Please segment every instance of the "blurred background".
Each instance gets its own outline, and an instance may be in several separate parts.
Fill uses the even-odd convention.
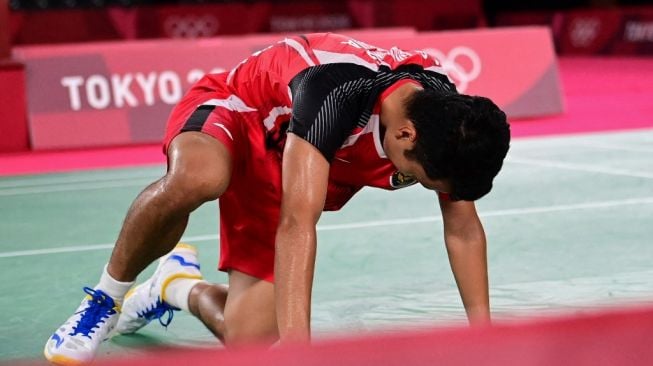
[[[3,0],[11,11],[0,18],[3,24],[5,41],[15,45],[47,43],[61,43],[109,40],[179,37],[193,38],[266,32],[299,32],[380,27],[413,27],[420,31],[532,25],[548,25],[553,29],[556,48],[560,53],[610,54],[619,53],[653,54],[653,3],[643,0],[595,0],[545,1],[419,0],[337,0],[325,1],[309,0],[227,1],[191,0],[176,1],[172,0]],[[7,46],[3,52],[7,57]]]
[[[588,80],[598,80],[587,73],[590,68],[599,76],[605,73],[601,70],[629,71],[634,84],[616,95],[629,99],[623,94],[646,84],[642,66],[653,52],[653,3],[644,0],[498,1],[468,0],[264,0],[217,1],[201,0],[0,0],[0,127],[6,137],[0,141],[0,152],[23,152],[45,148],[61,148],[158,142],[163,123],[172,105],[196,77],[205,72],[217,72],[229,69],[246,56],[278,39],[281,35],[323,31],[341,32],[381,47],[428,48],[449,47],[449,54],[438,49],[435,54],[458,84],[459,91],[486,95],[497,100],[511,118],[551,115],[564,111],[562,99],[569,101],[575,86],[585,87],[580,93],[587,99]],[[78,126],[69,128],[81,137],[80,128],[97,119],[83,113],[101,108],[86,107],[83,92],[81,102],[74,101],[73,94],[53,97],[55,93],[81,93],[82,85],[88,89],[86,94],[107,91],[93,99],[114,101],[114,112],[128,114],[137,122],[123,129],[132,135],[128,142],[118,139],[111,141],[104,135],[92,143],[70,141],[53,144],[40,143],[57,130],[63,113],[69,113],[65,123],[75,120]],[[167,104],[157,110],[136,107],[137,85],[131,79],[135,70],[163,72],[162,88],[170,81],[164,78],[172,66],[188,68],[176,71],[169,98],[144,104]],[[532,65],[531,80],[516,75],[514,59],[527,66],[543,58],[524,48],[529,41],[519,36],[511,41],[497,34],[503,32],[524,34],[532,26],[547,30],[546,41],[527,45],[554,56],[545,62],[547,70]],[[421,35],[444,34],[446,39],[462,41],[449,31],[472,30],[479,43],[475,50],[484,45],[487,49],[482,61],[457,48],[458,44],[444,45],[442,39],[420,40]],[[511,79],[532,84],[515,97],[513,92],[494,87],[498,81]],[[591,63],[569,61],[570,57],[599,58],[610,59],[637,58],[636,62]],[[542,95],[549,96],[564,93],[554,108],[535,111],[544,105]],[[99,87],[76,78],[102,74]],[[502,59],[512,67],[507,69],[500,62],[493,68],[487,63],[490,58]],[[130,92],[126,100],[113,100],[109,93]],[[558,87],[557,60],[561,60],[562,88]],[[565,116],[574,121],[579,120],[568,107]],[[185,72],[189,83],[176,87]],[[122,89],[108,86],[113,76]],[[480,38],[488,36],[497,40],[491,45]],[[58,56],[46,62],[44,52]],[[204,56],[200,56],[201,47],[212,49]],[[65,59],[64,54],[85,59]],[[154,42],[147,49],[142,41]],[[37,118],[46,112],[51,113],[43,119]],[[199,40],[203,43],[173,41]],[[487,88],[479,86],[484,77]],[[134,63],[129,68],[121,60]],[[568,79],[582,76],[584,81]],[[218,57],[211,65],[206,60]],[[52,129],[40,129],[47,123]],[[632,121],[632,117],[618,119]],[[385,34],[374,32],[385,29]]]
[[[653,2],[640,0],[534,0],[530,1],[434,0],[245,0],[237,1],[69,0],[0,0],[0,252],[2,284],[0,300],[0,360],[41,357],[42,344],[78,300],[80,287],[93,280],[106,261],[125,211],[138,191],[166,170],[160,142],[167,117],[184,92],[205,73],[229,70],[246,57],[291,33],[338,31],[382,48],[421,49],[439,59],[461,93],[489,96],[506,112],[511,122],[512,148],[492,195],[478,206],[487,225],[493,311],[501,322],[559,313],[576,315],[606,307],[653,303],[652,160]],[[418,324],[464,322],[464,311],[448,267],[437,216],[427,192],[408,189],[390,199],[378,190],[364,190],[345,210],[322,220],[321,251],[313,320],[318,332],[330,335]],[[573,323],[547,328],[551,337],[542,337],[543,327],[532,327],[524,344],[521,334],[510,344],[501,333],[495,343],[470,338],[474,347],[483,344],[491,351],[474,352],[437,340],[405,354],[434,355],[433,344],[466,355],[511,355],[516,350],[532,362],[480,360],[484,364],[588,364],[630,365],[639,351],[643,365],[653,363],[650,344],[653,309],[649,306],[645,317],[633,316],[630,321]],[[177,329],[150,328],[141,338],[119,338],[103,348],[103,355],[139,355],[145,346],[215,345],[215,339],[189,317],[179,317]],[[206,246],[201,251],[208,268],[216,264],[216,205],[204,206],[194,218],[184,240]],[[407,243],[402,260],[394,267],[397,244]],[[57,301],[33,301],[42,294],[56,294]],[[223,281],[225,275],[208,270],[210,280]],[[363,228],[355,235],[342,239],[347,228]],[[377,346],[373,352],[383,354],[394,347]],[[348,364],[362,365],[369,355]],[[426,364],[454,364],[440,359]]]

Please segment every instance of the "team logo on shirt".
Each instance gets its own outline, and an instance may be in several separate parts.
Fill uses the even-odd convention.
[[[418,182],[417,181],[414,177],[403,174],[402,172],[397,171],[391,176],[390,183],[393,188],[403,188],[414,184]]]

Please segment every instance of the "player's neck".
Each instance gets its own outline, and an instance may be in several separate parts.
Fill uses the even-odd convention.
[[[421,88],[411,83],[407,83],[399,87],[393,91],[381,102],[380,115],[380,122],[384,129],[392,129],[398,125],[404,123],[406,116],[404,104],[405,100],[413,93]]]

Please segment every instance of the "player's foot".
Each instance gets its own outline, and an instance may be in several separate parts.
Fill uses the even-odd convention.
[[[122,314],[116,328],[117,332],[124,334],[134,333],[154,319],[158,319],[160,324],[167,327],[172,320],[175,310],[180,310],[165,301],[165,289],[173,280],[182,278],[191,279],[202,279],[200,268],[195,247],[187,244],[178,244],[168,255],[160,259],[158,266],[152,277],[127,293],[122,309]]]
[[[87,295],[77,310],[47,341],[44,351],[45,358],[52,363],[59,365],[80,365],[88,363],[93,359],[101,342],[108,339],[120,316],[120,309],[109,295],[100,290],[87,287],[83,288]]]

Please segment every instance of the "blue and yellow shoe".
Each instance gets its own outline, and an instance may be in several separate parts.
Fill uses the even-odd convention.
[[[76,311],[47,341],[44,351],[45,358],[52,363],[59,365],[82,365],[91,362],[95,356],[101,342],[109,338],[118,321],[120,314],[120,309],[109,295],[100,290],[85,287],[86,297]]]
[[[202,279],[196,248],[187,244],[178,244],[169,254],[161,258],[154,274],[146,281],[128,292],[122,307],[122,314],[116,328],[117,333],[130,334],[135,332],[149,323],[153,320],[158,319],[160,324],[167,327],[172,320],[175,311],[179,309],[168,304],[165,300],[165,289],[173,280],[182,278],[191,279]]]

